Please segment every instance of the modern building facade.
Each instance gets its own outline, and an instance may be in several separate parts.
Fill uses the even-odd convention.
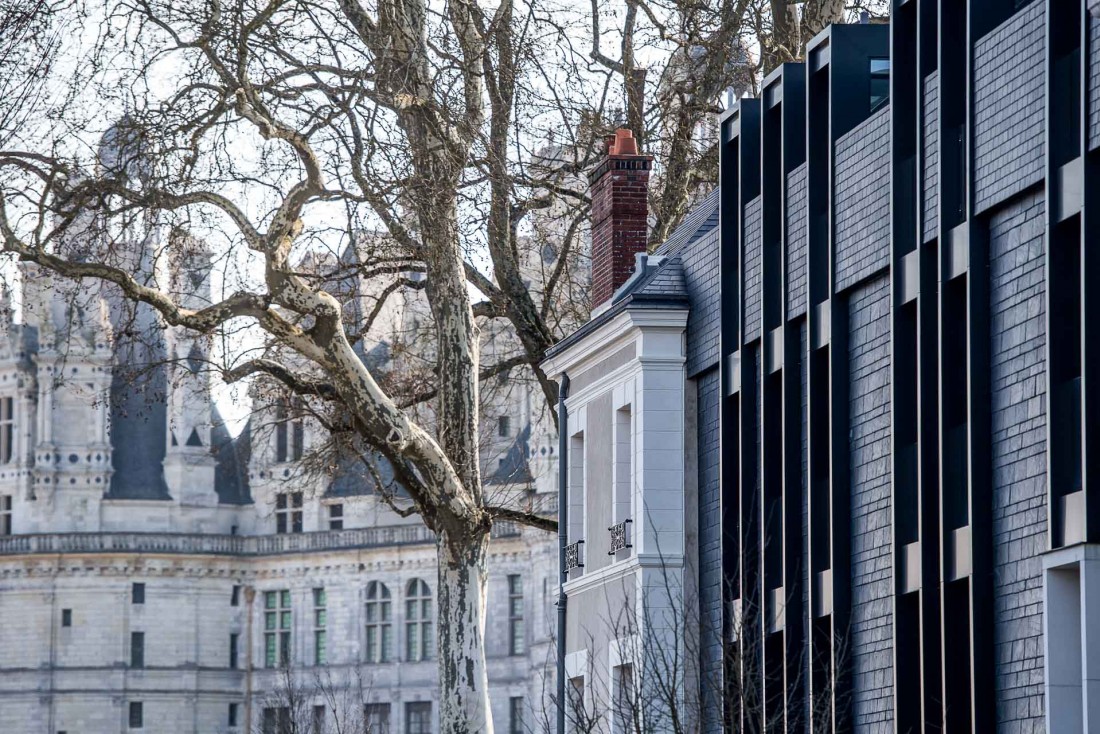
[[[71,283],[30,267],[22,273],[21,318],[13,324],[9,301],[0,328],[0,730],[25,734],[103,734],[109,732],[232,734],[353,731],[380,734],[437,733],[439,691],[434,631],[437,591],[435,539],[416,517],[401,518],[382,498],[381,476],[318,455],[328,436],[308,414],[255,391],[250,421],[238,435],[231,435],[212,396],[211,341],[162,325],[150,311],[129,305],[108,287]],[[538,729],[550,698],[556,565],[556,539],[546,533],[499,522],[490,547],[486,646],[496,731],[516,733]],[[487,491],[555,512],[553,436],[544,433],[534,389],[514,375],[486,404],[483,464]],[[210,300],[211,255],[198,241],[172,241],[173,261],[163,264],[166,238],[182,236],[143,220],[108,253],[195,308]],[[384,371],[391,331],[412,331],[422,310],[407,302],[385,317],[387,334],[364,347],[365,360]],[[348,255],[302,264],[306,273],[347,272]],[[92,251],[106,238],[93,220],[69,246]],[[376,305],[364,291],[359,307],[368,312]]]
[[[619,639],[574,631],[609,611],[573,611],[580,578],[607,576],[608,526],[619,520],[618,460],[592,448],[594,429],[613,437],[624,406],[631,403],[631,510],[635,554],[645,557],[650,515],[678,540],[662,558],[684,576],[684,617],[699,629],[697,690],[688,674],[683,690],[699,702],[700,730],[1078,732],[1100,727],[1098,584],[1100,448],[1095,418],[1100,402],[1097,218],[1100,212],[1100,22],[1083,2],[990,0],[893,2],[890,25],[831,26],[809,43],[803,63],[782,65],[764,80],[760,99],[743,99],[721,117],[720,189],[608,299],[609,305],[555,351],[550,364],[568,379],[568,432],[585,431],[565,458],[569,559],[586,564],[563,584],[568,607],[565,677],[614,704]],[[666,414],[647,412],[663,399],[619,388],[675,362],[668,376]],[[655,353],[656,333],[683,340]],[[609,663],[577,667],[580,654]],[[644,618],[646,595],[631,598]]]

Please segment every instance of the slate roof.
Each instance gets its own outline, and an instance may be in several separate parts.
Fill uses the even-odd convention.
[[[215,490],[220,503],[241,505],[253,503],[250,491],[248,466],[251,452],[251,420],[236,437],[231,436],[220,413],[215,405],[212,409],[211,449],[216,461],[215,470]]]
[[[525,484],[533,481],[527,459],[530,452],[530,440],[531,428],[528,423],[517,436],[491,475],[486,479],[485,483],[491,485],[514,484]]]
[[[685,218],[664,243],[657,248],[654,254],[659,255],[671,255],[678,254],[705,234],[717,227],[719,220],[719,206],[720,192],[717,187],[687,214]]]

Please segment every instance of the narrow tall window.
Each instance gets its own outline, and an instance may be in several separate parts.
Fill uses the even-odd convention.
[[[143,669],[145,665],[144,632],[131,632],[130,660],[130,667],[134,669]]]
[[[509,608],[509,655],[522,655],[526,648],[526,632],[524,616],[524,601],[522,576],[518,575],[508,575]]]
[[[890,59],[870,59],[870,110],[873,112],[885,105],[889,98],[890,74]]]
[[[511,435],[510,416],[498,416],[498,436],[503,437],[507,437]]]
[[[568,708],[567,717],[569,730],[578,733],[590,731],[590,723],[586,714],[585,699],[585,681],[583,677],[576,677],[569,680],[569,684],[567,688]]]
[[[231,633],[229,641],[229,669],[237,669],[239,666],[239,645],[240,633]]]
[[[0,536],[7,536],[12,534],[13,522],[13,498],[9,495],[0,495]]]
[[[325,729],[326,709],[324,705],[313,705],[312,720],[312,733],[321,734]]]
[[[366,643],[367,663],[384,663],[392,660],[393,646],[391,595],[387,586],[381,582],[373,581],[368,584],[366,596]]]
[[[509,734],[527,734],[524,725],[524,699],[521,697],[511,697],[509,700]]]
[[[61,622],[62,627],[72,627],[72,609],[62,609]]]
[[[143,605],[145,602],[145,583],[134,583],[132,586],[132,604],[137,605]]]
[[[303,532],[303,492],[284,492],[276,494],[275,501],[276,530],[277,534],[298,533]]]
[[[430,702],[409,702],[405,704],[406,734],[431,734],[432,729],[431,724],[432,711]]]
[[[228,727],[233,728],[238,727],[240,719],[239,712],[240,703],[230,703],[228,706]]]
[[[433,640],[432,603],[430,589],[422,579],[414,579],[409,582],[406,592],[406,661],[419,661],[431,659]]]
[[[231,606],[236,607],[240,606],[241,586],[239,585],[233,585],[231,592]]]
[[[130,729],[140,729],[144,727],[144,715],[142,702],[129,702],[128,723]]]
[[[314,638],[315,648],[314,663],[319,666],[327,664],[327,610],[326,593],[324,588],[313,588],[314,612]]]
[[[289,665],[290,657],[292,619],[290,590],[264,592],[265,667],[270,668]]]
[[[615,701],[615,709],[613,713],[615,724],[614,733],[631,734],[635,729],[635,713],[640,702],[635,697],[632,664],[618,666],[614,669]]]
[[[583,431],[570,437],[570,447],[568,459],[569,477],[569,517],[568,542],[573,543],[584,539],[585,508],[584,485],[585,463],[585,439]]]
[[[14,428],[13,397],[0,398],[0,464],[9,464],[13,458],[14,438]]]
[[[365,734],[390,734],[390,703],[373,703],[365,705],[365,714],[366,730]]]
[[[329,518],[329,530],[342,530],[344,527],[344,506],[342,503],[334,504],[328,506]]]
[[[299,407],[296,401],[281,400],[276,407],[276,462],[281,463],[300,460],[304,452],[304,423],[300,415]]]
[[[614,432],[615,436],[614,457],[614,501],[613,514],[615,523],[621,523],[631,518],[632,492],[632,462],[633,446],[632,433],[633,427],[631,406],[627,405],[615,411],[615,421]]]

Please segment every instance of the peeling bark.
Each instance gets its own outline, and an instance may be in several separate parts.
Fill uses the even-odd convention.
[[[453,532],[442,530],[438,544],[438,630],[437,641],[440,664],[440,734],[493,734],[494,728],[490,708],[487,667],[484,652],[489,531],[480,529],[471,530],[460,525]]]

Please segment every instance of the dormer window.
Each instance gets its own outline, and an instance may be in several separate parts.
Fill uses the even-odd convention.
[[[301,417],[297,401],[280,400],[276,408],[276,463],[282,463],[301,460],[304,451],[304,422]]]
[[[276,530],[277,534],[298,533],[303,532],[303,492],[285,492],[276,494],[275,514],[276,518]]]

